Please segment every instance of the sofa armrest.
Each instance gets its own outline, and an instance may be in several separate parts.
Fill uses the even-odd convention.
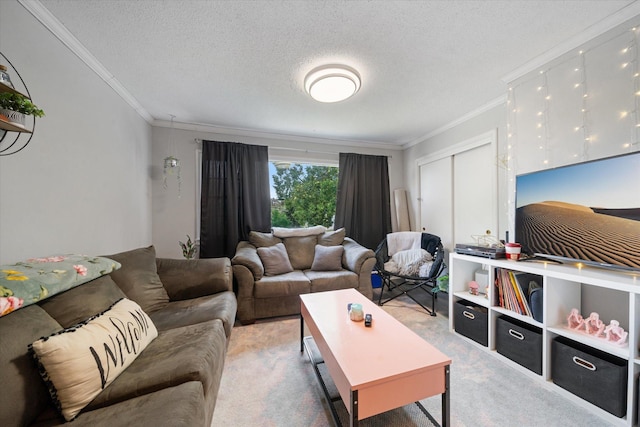
[[[252,272],[244,265],[238,264],[232,266],[233,269],[237,295],[237,319],[243,324],[250,324],[255,322],[255,315],[254,296],[255,280]]]
[[[258,254],[256,247],[245,241],[242,241],[238,243],[235,254],[231,261],[233,266],[240,265],[244,266],[253,274],[254,280],[260,280],[264,274],[264,267]]]
[[[365,247],[350,238],[346,237],[343,242],[344,252],[343,263],[346,268],[360,275],[364,262],[371,258],[375,258],[375,254],[372,250]]]
[[[229,258],[224,257],[220,258],[198,259],[179,259],[155,258],[159,277],[171,300],[184,300],[227,291],[233,291],[233,273]]]

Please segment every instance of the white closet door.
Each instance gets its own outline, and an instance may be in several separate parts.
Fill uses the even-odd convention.
[[[453,202],[454,210],[453,221],[454,239],[455,243],[474,243],[472,236],[477,235],[484,235],[488,230],[492,236],[499,238],[497,234],[497,200],[496,187],[497,175],[496,158],[492,144],[486,144],[475,148],[455,154],[453,158]]]
[[[420,168],[420,231],[424,231],[436,235],[440,237],[445,248],[451,250],[453,246],[453,202],[452,195],[453,191],[452,178],[453,168],[452,157],[446,157],[421,165]]]

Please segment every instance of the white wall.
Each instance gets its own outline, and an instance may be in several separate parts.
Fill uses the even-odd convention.
[[[393,190],[404,186],[404,177],[402,173],[403,157],[401,150],[374,149],[296,140],[289,138],[266,137],[243,135],[233,135],[208,132],[206,127],[177,124],[173,131],[176,156],[181,160],[181,175],[182,185],[180,197],[178,197],[176,180],[175,176],[169,176],[166,190],[163,186],[163,159],[170,154],[170,142],[171,128],[165,127],[153,126],[152,174],[153,188],[153,243],[159,256],[181,258],[182,254],[177,241],[185,241],[187,233],[193,238],[196,232],[196,151],[198,147],[194,139],[236,142],[269,146],[270,160],[305,160],[338,166],[339,152],[353,152],[362,154],[390,156],[389,160],[392,224],[395,224],[395,207],[393,201]]]
[[[35,133],[29,145],[17,154],[0,158],[0,262],[7,263],[33,257],[65,253],[106,254],[151,244],[151,182],[150,178],[151,126],[17,2],[2,0],[0,4],[0,50],[16,67],[26,83],[35,103],[45,111],[46,117],[37,120]]]
[[[508,98],[509,156],[512,160],[509,164],[510,185],[507,194],[511,223],[515,212],[513,179],[516,175],[640,150],[640,28],[640,17],[635,17],[509,83]]]
[[[498,150],[498,159],[503,151],[506,128],[506,114],[505,105],[502,104],[476,115],[472,118],[461,123],[420,143],[410,147],[404,151],[404,179],[409,191],[408,197],[410,206],[411,223],[413,230],[418,230],[419,214],[419,170],[417,164],[417,160],[426,156],[443,151],[454,145],[459,144],[491,131],[497,130]],[[508,220],[504,187],[506,178],[499,167],[498,180],[498,225],[497,236],[503,237],[508,225]],[[438,191],[438,185],[433,186],[433,191]],[[472,215],[473,211],[468,213]]]

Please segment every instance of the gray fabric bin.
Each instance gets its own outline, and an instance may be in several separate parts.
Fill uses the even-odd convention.
[[[553,340],[552,347],[552,378],[554,383],[587,401],[618,417],[626,416],[627,409],[627,361],[620,358],[563,337],[558,337]]]
[[[456,332],[473,340],[486,347],[488,344],[487,309],[464,300],[460,300],[455,303],[454,310],[454,328]]]
[[[509,317],[503,316],[497,319],[496,328],[496,348],[497,352],[532,371],[539,375],[542,375],[542,330],[539,328]]]

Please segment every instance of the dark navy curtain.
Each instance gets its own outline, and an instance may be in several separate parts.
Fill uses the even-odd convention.
[[[249,231],[271,231],[269,174],[268,169],[268,147],[229,142],[205,141],[203,143],[202,160],[200,258],[233,257],[238,241],[248,240]]]

